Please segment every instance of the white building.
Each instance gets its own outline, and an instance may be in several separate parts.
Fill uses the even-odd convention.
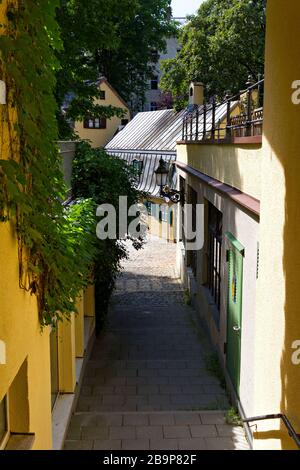
[[[179,49],[179,46],[177,38],[168,38],[166,46],[166,52],[153,51],[153,55],[157,61],[155,65],[155,70],[152,78],[148,83],[148,89],[145,95],[145,100],[142,111],[155,111],[160,109],[163,98],[163,94],[159,86],[162,74],[161,61],[167,59],[171,59],[175,58],[177,53]]]

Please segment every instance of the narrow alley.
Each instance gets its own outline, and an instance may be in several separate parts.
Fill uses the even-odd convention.
[[[196,325],[194,310],[184,303],[184,290],[175,273],[176,259],[176,245],[151,237],[143,249],[138,252],[130,248],[130,258],[124,264],[124,270],[117,283],[105,332],[97,339],[87,366],[77,407],[70,424],[65,445],[66,450],[82,449],[129,450],[143,449],[186,450],[249,449],[242,427],[227,425],[225,419],[226,410],[230,407],[226,393],[213,373],[207,369],[207,360],[212,354],[202,332]]]

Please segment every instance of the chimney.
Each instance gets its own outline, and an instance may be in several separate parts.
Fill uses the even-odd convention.
[[[193,106],[198,106],[203,105],[204,99],[204,84],[200,82],[191,82],[189,89],[189,105],[195,107]]]

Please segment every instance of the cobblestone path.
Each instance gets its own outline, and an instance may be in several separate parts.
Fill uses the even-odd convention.
[[[96,342],[87,367],[76,411],[72,418],[64,449],[95,449],[114,450],[118,449],[189,450],[216,449],[249,449],[242,428],[230,426],[225,423],[225,411],[229,406],[227,397],[217,378],[207,371],[205,358],[210,352],[202,332],[196,331],[193,325],[194,311],[184,303],[183,289],[175,274],[176,246],[151,237],[144,249],[138,252],[130,248],[130,259],[124,263],[124,271],[117,283],[117,288],[113,297],[107,330]]]

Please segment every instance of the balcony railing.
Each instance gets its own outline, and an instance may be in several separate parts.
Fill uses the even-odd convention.
[[[212,142],[216,141],[229,142],[234,138],[239,137],[245,137],[258,136],[262,135],[263,121],[263,95],[264,79],[250,86],[245,90],[234,96],[228,97],[222,102],[217,104],[214,98],[211,103],[199,106],[191,111],[188,110],[183,119],[182,136],[182,140],[186,142],[208,141]]]

